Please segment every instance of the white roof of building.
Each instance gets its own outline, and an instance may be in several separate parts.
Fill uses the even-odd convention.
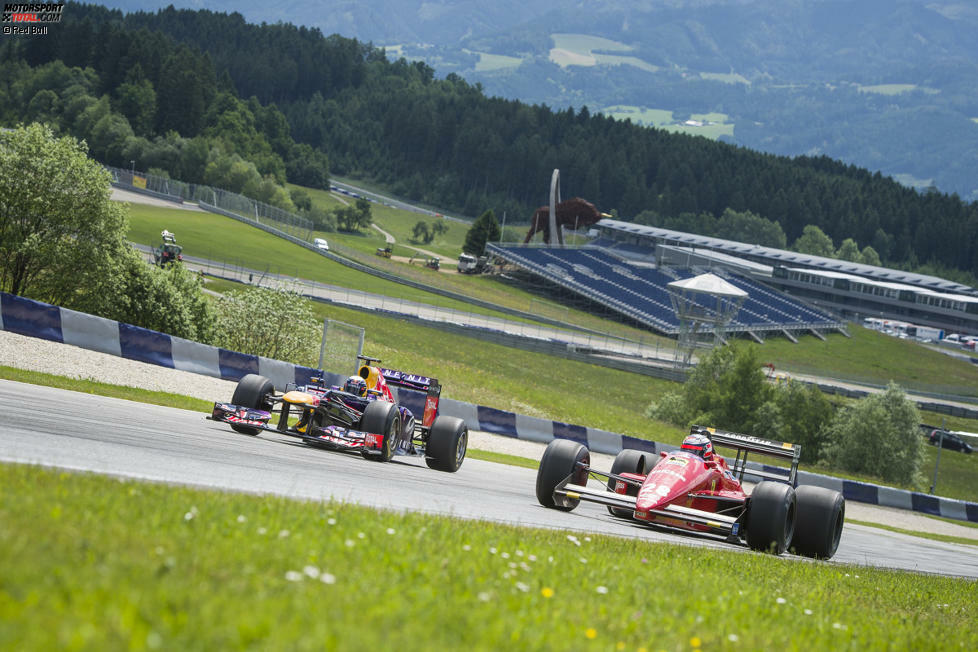
[[[699,246],[720,250],[729,254],[761,257],[773,263],[802,265],[814,268],[843,272],[890,282],[904,283],[943,292],[957,292],[974,295],[978,292],[972,287],[937,277],[807,254],[676,231],[605,218],[599,221],[596,226],[633,234],[668,240],[686,246]]]
[[[667,284],[670,288],[686,290],[708,294],[716,296],[746,297],[747,293],[718,276],[711,273],[708,273],[682,280],[674,281]]]
[[[944,292],[938,292],[931,289],[918,286],[899,283],[887,282],[846,273],[807,268],[786,268],[791,271],[829,278],[845,279],[865,285],[897,290],[910,291],[919,294],[968,303],[978,303],[978,297],[967,295]]]

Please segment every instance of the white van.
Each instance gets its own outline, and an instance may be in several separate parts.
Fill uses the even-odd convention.
[[[315,238],[313,243],[316,248],[326,251],[330,250],[329,249],[328,244],[326,240],[319,238]]]

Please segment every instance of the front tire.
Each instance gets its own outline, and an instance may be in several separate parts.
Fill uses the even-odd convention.
[[[426,446],[425,462],[431,469],[455,473],[463,463],[467,449],[468,430],[464,420],[455,417],[439,416],[435,420],[430,429]]]
[[[256,374],[247,374],[239,380],[232,397],[231,404],[254,409],[270,411],[272,407],[269,397],[274,393],[274,384],[266,377]],[[260,433],[260,429],[231,423],[231,428],[237,432],[254,436]]]
[[[646,474],[652,467],[646,454],[640,451],[632,449],[624,449],[616,455],[610,473],[616,475],[624,473]],[[633,510],[608,506],[608,511],[614,516],[621,518],[631,518]],[[626,494],[636,496],[639,488],[628,485]],[[615,492],[615,479],[609,478],[608,483],[608,491]]]
[[[765,480],[756,485],[751,495],[747,513],[747,542],[750,549],[781,555],[791,543],[795,524],[796,497],[793,488],[787,484]]]
[[[836,553],[841,537],[845,513],[845,500],[841,493],[825,488],[807,485],[801,485],[795,491],[797,504],[796,509],[796,522],[791,547],[796,554],[821,559],[829,559]]]
[[[579,499],[553,495],[554,491],[559,484],[570,475],[572,483],[582,485],[587,481],[590,458],[588,449],[580,443],[565,439],[555,439],[549,444],[541,459],[536,480],[536,493],[539,503],[545,507],[566,511],[572,510],[580,503]],[[578,464],[583,463],[583,467]]]
[[[367,404],[362,416],[360,424],[360,430],[374,434],[379,434],[383,436],[380,453],[369,451],[365,448],[361,450],[362,457],[383,462],[389,462],[393,456],[397,438],[400,432],[400,414],[395,404],[381,400],[376,400]]]

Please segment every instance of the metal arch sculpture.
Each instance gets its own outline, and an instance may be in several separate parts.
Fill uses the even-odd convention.
[[[589,227],[603,218],[611,218],[609,214],[599,212],[592,202],[576,197],[556,204],[555,214],[556,218],[557,242],[563,244],[562,227],[578,228],[582,226]],[[551,244],[551,230],[550,207],[545,205],[540,207],[534,212],[529,230],[524,240],[524,244],[528,243],[537,232],[543,232],[544,243]]]

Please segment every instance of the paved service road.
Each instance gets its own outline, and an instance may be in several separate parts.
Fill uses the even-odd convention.
[[[237,434],[224,425],[204,419],[204,414],[26,384],[0,379],[0,405],[6,406],[0,419],[0,460],[48,465],[150,480],[320,500],[332,498],[380,508],[402,509],[405,504],[418,511],[523,525],[618,535],[656,541],[739,550],[716,540],[655,530],[612,519],[603,507],[585,504],[569,514],[538,506],[534,491],[535,471],[469,459],[456,475],[429,470],[419,458],[396,458],[390,465],[372,462],[353,455],[311,449],[294,439],[270,433],[255,437]],[[978,550],[973,546],[943,543],[856,525],[847,525],[834,563],[839,562],[978,578]],[[57,412],[39,406],[59,404]]]

